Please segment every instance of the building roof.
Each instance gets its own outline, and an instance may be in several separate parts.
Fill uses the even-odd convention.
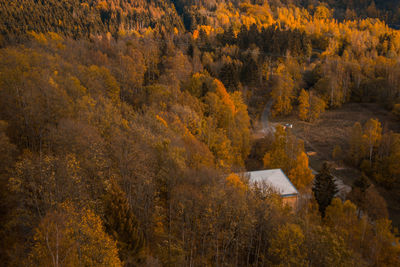
[[[277,191],[282,197],[288,197],[297,195],[298,191],[281,169],[272,169],[266,170],[255,171],[244,173],[249,176],[249,182],[253,184],[260,184],[265,183],[273,189]]]

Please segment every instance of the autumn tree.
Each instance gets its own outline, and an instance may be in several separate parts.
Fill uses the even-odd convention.
[[[309,121],[313,122],[313,121],[317,120],[324,111],[325,111],[326,105],[325,101],[321,98],[316,95],[312,92],[311,91],[310,106],[309,117]]]
[[[398,256],[400,252],[398,242],[391,231],[392,228],[391,223],[388,219],[379,219],[372,223],[367,220],[365,216],[360,218],[357,215],[357,207],[352,202],[348,200],[343,203],[339,198],[334,198],[331,205],[326,210],[326,215],[325,219],[328,226],[332,228],[337,234],[343,238],[350,248],[362,254],[363,258],[366,261],[374,262],[374,264],[379,265],[396,266],[398,263]],[[360,247],[360,243],[366,245]]]
[[[299,118],[302,120],[312,122],[319,118],[320,114],[325,111],[326,104],[325,104],[324,100],[316,96],[314,92],[308,92],[303,89],[302,90],[299,96],[298,101],[299,99]]]
[[[346,243],[351,248],[355,249],[365,236],[363,237],[370,226],[367,221],[366,217],[359,218],[357,215],[357,206],[347,199],[344,203],[340,198],[333,198],[330,205],[326,208],[325,215],[324,219],[326,224],[342,238],[343,238]]]
[[[215,79],[212,83],[212,91],[207,93],[205,97],[206,107],[206,113],[211,116],[208,119],[205,133],[206,133],[205,141],[210,145],[212,141],[222,149],[219,152],[211,148],[212,151],[221,155],[228,149],[233,149],[225,159],[221,158],[223,160],[228,164],[242,165],[250,150],[250,133],[249,131],[250,121],[247,110],[247,107],[240,92],[236,92],[229,94],[223,84],[219,80]],[[209,133],[210,128],[214,128],[214,130]]]
[[[348,154],[350,159],[354,165],[358,166],[360,163],[365,154],[365,148],[363,145],[363,133],[361,124],[357,121],[352,128],[350,133],[349,142],[349,146],[350,146]]]
[[[361,266],[362,262],[356,263],[357,257],[355,252],[350,249],[344,239],[335,231],[328,226],[324,225],[313,224],[305,233],[305,242],[304,246],[308,254],[307,259],[312,266]]]
[[[269,168],[281,168],[286,169],[291,167],[289,167],[290,161],[290,159],[286,153],[286,149],[288,140],[287,137],[287,133],[283,127],[284,126],[278,125],[275,132],[274,137],[273,145],[272,146],[272,150],[267,152],[264,156],[263,159],[264,167]]]
[[[118,251],[115,243],[105,232],[100,217],[90,210],[85,208],[81,210],[76,209],[71,203],[63,203],[56,211],[49,211],[39,224],[35,230],[34,241],[32,249],[29,255],[29,263],[33,266],[63,266],[61,265],[72,266],[80,265],[89,266],[122,266],[121,262],[118,257]]]
[[[284,73],[278,74],[273,76],[271,80],[271,91],[270,95],[273,102],[272,110],[271,112],[272,116],[283,115],[288,115],[292,110],[292,105],[294,84],[292,79],[288,73]]]
[[[3,241],[3,243],[0,247],[0,262],[7,262],[10,254],[10,247],[15,247],[9,244],[17,243],[17,239],[15,235],[15,231],[9,228],[8,222],[13,210],[14,204],[13,197],[11,193],[7,188],[9,178],[12,172],[12,167],[14,163],[17,150],[15,145],[11,143],[9,138],[6,133],[7,127],[7,123],[3,121],[0,121],[0,189],[1,187],[0,194],[0,237]]]
[[[310,168],[309,169],[309,164],[308,157],[305,152],[301,151],[297,156],[296,159],[296,164],[294,168],[290,170],[289,175],[291,182],[295,185],[297,189],[301,190],[307,187],[312,181],[314,177]]]
[[[380,183],[387,187],[395,187],[399,184],[397,183],[400,173],[400,167],[397,163],[400,159],[400,135],[396,133],[390,132],[383,135],[380,144],[376,153],[376,157],[374,161],[373,167],[374,173],[373,175],[375,180]]]
[[[309,185],[313,178],[312,173],[308,165],[308,158],[304,150],[304,145],[302,141],[297,139],[291,134],[287,132],[283,126],[277,125],[271,149],[266,152],[263,158],[264,167],[269,169],[276,168],[280,168],[287,173],[289,177],[298,189],[302,189]]]
[[[400,246],[398,238],[396,238],[392,231],[393,227],[390,220],[386,219],[381,219],[376,221],[376,224],[374,225],[373,240],[372,244],[376,249],[372,251],[370,255],[372,260],[373,260],[374,264],[384,266],[396,266],[400,264],[399,256],[400,254]]]
[[[271,241],[271,245],[269,249],[269,253],[274,260],[277,265],[281,264],[285,266],[306,266],[306,255],[304,252],[304,246],[305,238],[304,234],[302,230],[298,225],[294,224],[287,223],[279,227]]]
[[[298,110],[299,114],[298,115],[301,120],[305,121],[308,119],[310,106],[309,99],[309,93],[303,89],[301,91],[298,99],[299,103],[299,108],[298,106],[299,112]]]
[[[388,216],[388,213],[386,201],[384,199],[379,193],[375,187],[371,185],[371,182],[369,181],[367,176],[363,173],[362,175],[355,180],[352,186],[352,191],[348,194],[348,199],[355,203],[359,209],[358,216],[363,212],[368,215],[371,219],[375,220],[389,217]]]
[[[364,124],[363,140],[368,148],[369,154],[369,160],[371,165],[372,163],[373,149],[379,146],[380,141],[382,137],[382,130],[381,123],[376,119],[372,119],[372,118]]]

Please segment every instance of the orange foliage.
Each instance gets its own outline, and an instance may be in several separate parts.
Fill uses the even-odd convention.
[[[160,122],[166,127],[168,127],[168,123],[161,117],[158,115],[156,115],[156,119]]]
[[[231,173],[226,179],[227,184],[243,192],[247,190],[247,185],[242,182],[240,178],[237,174]]]
[[[215,78],[214,83],[217,95],[221,98],[222,101],[231,111],[233,115],[235,112],[235,106],[231,98],[222,82]]]

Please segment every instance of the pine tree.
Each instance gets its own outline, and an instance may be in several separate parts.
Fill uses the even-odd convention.
[[[361,192],[363,192],[364,193],[370,186],[371,185],[367,177],[363,172],[362,175],[354,181],[353,185],[353,189],[355,188],[359,188]]]
[[[338,191],[334,182],[334,179],[330,172],[330,169],[327,163],[325,162],[320,172],[316,175],[313,188],[313,192],[316,199],[319,205],[319,210],[321,213],[322,217],[324,217],[326,208],[330,205],[333,198]]]
[[[138,223],[129,203],[125,194],[115,181],[111,181],[103,200],[104,206],[104,220],[107,232],[117,241],[117,246],[119,251],[119,255],[125,266],[134,266],[143,259],[144,239],[142,234],[138,228]]]

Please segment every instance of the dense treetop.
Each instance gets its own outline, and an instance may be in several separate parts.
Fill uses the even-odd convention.
[[[0,262],[10,266],[301,266],[399,266],[400,247],[385,202],[378,189],[386,187],[395,201],[400,202],[400,134],[375,118],[355,124],[344,147],[335,148],[334,154],[361,173],[347,199],[334,198],[335,190],[327,167],[318,176],[320,181],[312,193],[313,176],[303,141],[290,130],[277,126],[275,132],[257,140],[252,135],[265,108],[271,106],[271,117],[297,116],[312,126],[326,110],[339,108],[349,102],[375,102],[399,116],[400,110],[400,33],[385,23],[396,23],[396,11],[388,1],[376,5],[376,15],[370,15],[372,1],[310,1],[128,0],[8,1],[0,0],[0,240]],[[251,186],[241,172],[261,168],[281,168],[304,196],[295,211],[284,205],[281,198],[268,188]]]

